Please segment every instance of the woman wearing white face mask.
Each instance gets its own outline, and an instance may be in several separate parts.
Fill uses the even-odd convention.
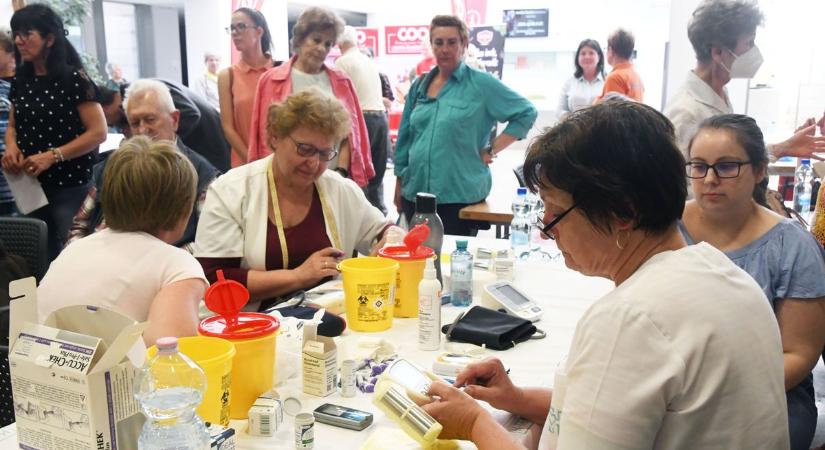
[[[696,66],[687,76],[687,80],[667,104],[664,113],[674,124],[678,146],[686,157],[689,139],[695,135],[699,124],[705,119],[715,115],[734,113],[724,86],[733,78],[752,78],[757,72],[763,61],[761,53],[755,44],[756,30],[764,18],[756,3],[748,0],[705,0],[694,12],[688,27],[688,36],[695,51],[697,61]],[[801,156],[810,157],[812,153],[825,152],[825,138],[813,136],[814,125],[802,129],[785,141],[768,146],[771,161],[783,156]]]

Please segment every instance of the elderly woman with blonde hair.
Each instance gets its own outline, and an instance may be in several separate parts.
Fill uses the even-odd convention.
[[[313,87],[342,101],[351,126],[341,143],[338,154],[328,162],[327,167],[335,170],[345,177],[351,178],[362,188],[376,175],[372,162],[368,133],[355,89],[351,80],[344,72],[325,64],[325,59],[342,34],[345,26],[343,20],[330,10],[318,7],[310,7],[302,12],[294,26],[291,44],[295,56],[283,64],[267,71],[259,79],[252,111],[252,120],[249,133],[249,146],[248,161],[254,161],[268,156],[271,150],[267,138],[267,120],[270,104],[283,102],[289,95]]]
[[[51,265],[38,290],[38,311],[41,322],[52,312],[66,306],[89,304],[109,308],[137,321],[150,321],[149,326],[144,333],[144,341],[151,346],[159,336],[195,336],[198,322],[197,308],[207,286],[202,268],[191,254],[172,245],[184,233],[195,199],[197,177],[193,166],[170,141],[154,141],[144,136],[137,136],[125,142],[108,160],[104,173],[102,206],[108,228],[81,239],[65,249]]]
[[[195,244],[195,254],[211,280],[220,268],[227,278],[236,280],[247,287],[256,306],[267,306],[287,294],[312,287],[329,278],[338,275],[337,262],[357,251],[363,254],[373,253],[389,224],[380,211],[369,203],[361,190],[354,182],[326,169],[351,131],[350,114],[339,101],[314,87],[290,96],[283,102],[268,107],[266,141],[273,154],[232,170],[210,185],[200,218]]]

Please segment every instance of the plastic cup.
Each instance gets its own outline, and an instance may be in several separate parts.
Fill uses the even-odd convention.
[[[232,343],[224,339],[206,336],[178,337],[178,347],[180,351],[199,365],[203,370],[207,378],[207,388],[202,401],[196,412],[205,421],[228,426],[230,419],[230,388],[232,376],[233,361],[236,351]],[[148,358],[153,357],[157,351],[157,347],[153,346],[148,349]]]
[[[399,263],[392,259],[377,257],[350,258],[339,263],[338,268],[342,274],[345,296],[346,314],[348,327],[356,331],[373,332],[383,331],[391,327],[393,315],[393,305],[395,293],[396,274],[399,268]]]

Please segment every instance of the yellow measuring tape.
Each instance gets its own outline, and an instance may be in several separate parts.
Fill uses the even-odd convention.
[[[277,229],[281,250],[283,269],[289,269],[289,258],[283,223],[280,212],[276,186],[274,178],[273,164],[268,164],[268,182],[276,228]],[[334,217],[327,204],[325,196],[319,184],[316,181],[315,186],[318,192],[325,222],[332,235],[333,245],[335,248],[342,249]]]

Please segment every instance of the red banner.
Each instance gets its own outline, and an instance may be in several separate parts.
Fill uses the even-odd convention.
[[[421,54],[425,45],[429,45],[429,27],[426,25],[408,25],[404,26],[385,26],[385,49],[387,55],[398,54]]]
[[[463,19],[468,26],[472,28],[473,27],[486,24],[486,20],[487,0],[451,0],[453,14]]]
[[[379,33],[377,28],[370,28],[356,27],[357,35],[357,43],[359,48],[368,48],[372,50],[374,58],[378,56],[378,37]]]

